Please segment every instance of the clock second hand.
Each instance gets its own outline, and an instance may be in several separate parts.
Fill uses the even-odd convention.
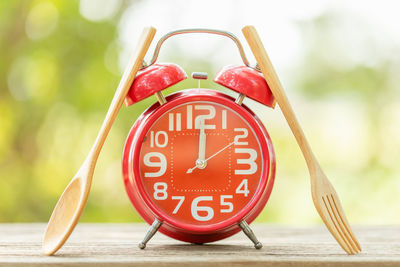
[[[232,145],[235,144],[235,141],[234,141],[230,143],[221,149],[217,152],[212,155],[206,159],[205,158],[205,162],[206,162],[223,151]],[[193,170],[197,168],[198,168],[197,164],[195,167],[191,168],[190,167],[187,171],[187,173],[192,173]]]

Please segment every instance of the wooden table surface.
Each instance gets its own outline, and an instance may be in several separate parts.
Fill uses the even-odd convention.
[[[336,243],[324,227],[299,227],[279,226],[264,224],[252,224],[252,228],[265,247],[257,251],[243,233],[239,233],[230,238],[210,244],[204,245],[189,244],[177,241],[158,233],[152,239],[145,250],[138,249],[137,244],[143,237],[148,227],[143,224],[84,224],[80,223],[77,227],[65,246],[53,256],[49,257],[41,255],[41,241],[45,224],[0,224],[0,266],[39,266],[43,265],[52,266],[147,266],[230,266],[265,266],[269,265],[282,266],[400,266],[400,226],[374,226],[354,227],[355,233],[359,238],[363,251],[360,255],[347,256]]]

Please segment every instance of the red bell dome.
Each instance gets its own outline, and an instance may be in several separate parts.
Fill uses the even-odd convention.
[[[275,106],[275,99],[269,87],[262,74],[250,67],[244,66],[226,66],[218,73],[214,79],[214,83],[215,82],[226,87],[244,95],[265,105],[274,108]]]
[[[139,72],[132,84],[130,89],[125,99],[125,105],[128,106],[140,101],[156,93],[157,92],[167,88],[187,78],[185,71],[179,66],[175,64],[171,63],[160,63],[158,64],[154,64]]]

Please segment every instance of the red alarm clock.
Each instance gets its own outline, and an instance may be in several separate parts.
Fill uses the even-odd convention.
[[[267,84],[259,70],[250,66],[239,41],[233,34],[222,31],[206,29],[190,29],[171,32],[163,36],[157,44],[152,60],[148,65],[144,64],[134,81],[125,100],[127,106],[155,94],[158,101],[147,109],[134,124],[130,131],[125,144],[123,155],[123,176],[127,193],[133,205],[142,218],[152,226],[138,247],[143,248],[157,231],[178,240],[194,243],[204,243],[216,241],[230,236],[241,230],[252,240],[256,248],[262,247],[249,225],[261,212],[268,200],[273,186],[275,174],[275,156],[271,140],[263,124],[251,110],[241,102],[246,96],[270,107],[274,107],[275,101]],[[214,78],[215,82],[239,93],[236,99],[216,90],[200,88],[186,89],[164,97],[161,91],[187,78],[186,74],[182,68],[173,63],[156,63],[161,46],[165,40],[174,35],[185,33],[208,33],[227,36],[237,44],[244,66],[229,66],[222,69]],[[199,80],[208,78],[206,73],[194,73],[192,77]]]

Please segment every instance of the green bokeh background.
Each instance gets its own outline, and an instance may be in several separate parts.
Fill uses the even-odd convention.
[[[0,1],[0,222],[24,222],[47,221],[58,198],[83,161],[94,141],[121,76],[121,57],[123,44],[120,40],[120,22],[126,9],[147,1],[122,1],[113,15],[106,19],[93,21],[81,15],[79,1]],[[350,221],[360,224],[392,224],[400,222],[400,180],[399,176],[400,132],[399,47],[388,45],[368,34],[368,27],[361,22],[356,34],[364,41],[359,44],[363,54],[370,53],[371,60],[354,63],[343,47],[343,33],[356,19],[344,13],[331,11],[309,19],[298,20],[297,25],[304,47],[295,64],[279,72],[300,120],[321,164],[338,191]],[[312,204],[306,165],[290,131],[279,109],[268,109],[247,98],[244,103],[251,107],[264,122],[272,138],[277,153],[277,178],[271,199],[257,221],[286,224],[312,224],[320,222]],[[135,119],[156,99],[152,97],[130,107],[121,109],[100,156],[94,176],[93,188],[81,221],[100,222],[135,222],[141,220],[131,205],[123,187],[121,172],[121,155],[126,136]],[[207,71],[211,78],[218,69],[209,57],[195,57],[189,62],[178,48],[163,57],[172,62],[184,62],[186,71]],[[165,94],[197,85],[193,80],[189,79],[167,90]],[[209,79],[201,86],[222,90]],[[135,27],[134,32],[138,33],[142,30]],[[215,49],[223,49],[223,43]],[[238,27],[236,35],[241,35]]]

